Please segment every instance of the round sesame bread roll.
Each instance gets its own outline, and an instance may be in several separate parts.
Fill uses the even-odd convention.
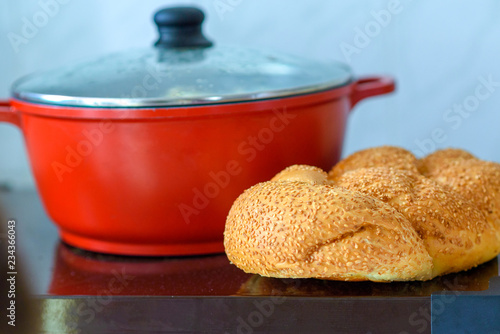
[[[329,179],[334,180],[338,177],[346,172],[360,168],[381,167],[388,167],[418,172],[418,160],[412,153],[402,148],[391,146],[380,146],[359,151],[354,153],[342,160],[333,167],[329,173]]]
[[[389,281],[426,280],[432,278],[432,260],[427,251],[422,240],[406,218],[389,205],[373,197],[330,184],[323,171],[304,166],[295,166],[277,175],[274,180],[257,184],[240,195],[233,205],[227,218],[224,239],[226,253],[231,262],[246,272],[280,278],[313,278],[356,281],[367,280],[383,282]]]
[[[448,190],[433,181],[413,172],[381,167],[379,168],[363,168],[348,172],[337,178],[336,184],[353,191],[358,191],[368,196],[374,197],[390,205],[407,218],[422,239],[426,248],[433,260],[433,276],[437,276],[469,269],[494,258],[500,251],[500,243],[496,230],[486,219],[482,212],[471,203],[458,194]]]

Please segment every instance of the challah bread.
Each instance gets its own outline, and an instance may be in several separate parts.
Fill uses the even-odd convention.
[[[238,197],[228,215],[224,237],[225,250],[230,261],[246,272],[281,278],[314,278],[357,281],[362,280],[382,281],[425,280],[432,277],[432,261],[421,239],[406,218],[390,206],[377,199],[330,184],[326,178],[326,173],[312,170],[310,166],[294,166],[279,174],[274,180],[255,185]],[[285,177],[293,173],[290,181]]]
[[[257,184],[240,195],[233,205],[227,218],[224,239],[226,253],[233,264],[247,272],[278,278],[312,278],[355,281],[363,280],[384,281],[427,280],[436,276],[469,269],[493,258],[500,253],[500,225],[498,221],[500,183],[499,164],[482,162],[463,150],[450,150],[418,160],[409,151],[388,146],[358,152],[340,162],[328,173],[316,167],[299,165],[286,168],[269,181]],[[469,173],[463,166],[471,170],[471,177],[463,177]]]

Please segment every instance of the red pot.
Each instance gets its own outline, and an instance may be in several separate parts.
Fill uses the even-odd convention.
[[[139,98],[124,95],[120,87],[123,81],[122,72],[115,70],[110,74],[106,62],[64,69],[22,79],[14,86],[11,101],[0,103],[0,120],[17,125],[23,133],[36,183],[47,212],[59,228],[62,239],[69,244],[96,252],[135,255],[180,255],[222,252],[225,219],[232,203],[243,190],[257,183],[268,179],[285,167],[294,164],[311,164],[328,170],[340,157],[347,115],[355,104],[366,97],[388,93],[394,90],[394,80],[383,77],[375,77],[356,80],[345,66],[331,65],[340,76],[327,82],[320,78],[312,84],[300,86],[292,82],[296,79],[307,81],[311,72],[322,75],[323,69],[308,72],[307,66],[300,71],[294,68],[295,59],[279,59],[274,54],[261,57],[272,61],[271,65],[253,67],[266,70],[250,77],[234,79],[234,69],[221,71],[219,67],[231,62],[224,59],[215,61],[219,74],[211,81],[212,70],[197,74],[205,83],[205,87],[230,87],[240,84],[239,91],[222,94],[218,91],[188,96],[168,95],[173,84],[166,78],[178,61],[168,63],[168,72],[163,73],[162,81]],[[194,49],[209,58],[212,49],[190,37],[180,38],[181,43],[195,40],[191,46],[161,46],[162,38],[174,43],[162,35],[155,51],[171,60],[169,52],[185,56]],[[156,18],[162,32],[176,10],[193,12],[192,8],[176,8],[159,12]],[[182,59],[182,67],[171,76],[190,79],[191,71]],[[264,85],[270,82],[278,86],[260,90],[244,87],[249,80]],[[268,70],[276,68],[282,77],[292,72],[292,78],[275,78]],[[142,70],[142,88],[152,86],[151,76],[147,81]],[[195,59],[195,67],[207,61]],[[87,66],[95,66],[90,75]],[[98,71],[107,73],[98,78]],[[237,59],[246,58],[239,53]],[[281,86],[291,82],[291,87]]]

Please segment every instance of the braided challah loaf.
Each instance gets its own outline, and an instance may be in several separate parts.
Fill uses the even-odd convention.
[[[226,252],[232,263],[247,272],[271,277],[288,278],[313,278],[354,281],[366,280],[387,281],[427,280],[440,275],[469,269],[493,258],[500,253],[500,165],[479,160],[466,152],[454,149],[442,150],[419,160],[402,148],[384,146],[357,152],[337,164],[329,173],[313,166],[297,165],[288,167],[269,181],[257,184],[240,195],[233,205],[227,218],[224,239]]]

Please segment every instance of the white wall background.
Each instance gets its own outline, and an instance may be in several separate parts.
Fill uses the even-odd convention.
[[[238,44],[261,48],[271,48],[319,60],[339,60],[349,63],[358,75],[389,74],[398,79],[398,92],[390,96],[370,99],[358,105],[350,117],[343,155],[371,146],[387,144],[402,146],[417,153],[443,147],[461,147],[484,159],[500,162],[500,19],[500,1],[484,0],[461,2],[450,0],[433,1],[429,0],[342,0],[291,1],[287,0],[204,0],[190,1],[150,0],[146,1],[118,0],[1,0],[0,5],[0,98],[8,99],[11,83],[22,75],[71,63],[106,53],[151,45],[157,36],[152,20],[153,12],[164,6],[182,4],[196,4],[206,11],[205,33],[218,43]],[[20,131],[9,124],[0,124],[0,184],[16,187],[32,187],[33,183]],[[9,33],[21,35],[25,20],[32,21],[41,11],[50,12],[49,21],[23,43],[14,48],[9,38]],[[356,53],[347,54],[343,49],[349,45],[355,48]],[[359,32],[367,29],[370,37],[363,39]],[[494,83],[485,86],[481,82],[486,80]],[[391,8],[394,14],[382,16]],[[462,107],[461,115],[453,110]],[[386,20],[377,24],[377,17]],[[432,133],[440,133],[434,140]]]

